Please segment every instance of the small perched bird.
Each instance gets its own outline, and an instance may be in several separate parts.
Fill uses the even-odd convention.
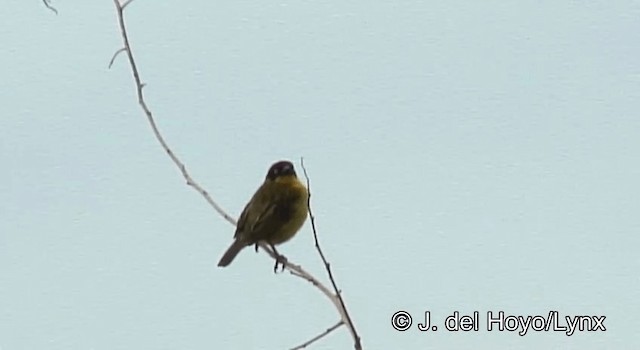
[[[306,188],[297,177],[293,164],[288,161],[280,161],[270,166],[264,182],[255,193],[240,215],[234,237],[234,241],[219,261],[218,266],[223,267],[229,265],[240,251],[247,246],[255,244],[257,249],[257,245],[261,240],[270,245],[277,257],[274,271],[277,271],[278,263],[282,263],[284,268],[283,258],[275,249],[275,245],[285,242],[292,238],[302,226],[307,217],[307,201],[308,193]]]

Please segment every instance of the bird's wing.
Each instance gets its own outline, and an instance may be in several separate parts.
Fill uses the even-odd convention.
[[[252,244],[261,239],[261,234],[256,234],[259,232],[264,231],[265,224],[270,221],[269,218],[272,217],[276,209],[276,205],[272,198],[265,198],[266,196],[265,192],[259,189],[245,207],[239,218],[235,235],[236,239],[242,239],[247,241],[247,244]]]

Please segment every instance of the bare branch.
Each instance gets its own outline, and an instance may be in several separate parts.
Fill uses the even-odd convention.
[[[298,350],[303,349],[310,345],[316,341],[331,333],[333,331],[345,323],[341,320],[334,325],[330,327],[322,333],[302,344],[291,349],[292,350]]]
[[[58,11],[50,4],[51,0],[42,0],[44,4],[46,7],[57,15],[58,15]]]
[[[189,186],[202,195],[209,204],[227,221],[235,226],[237,222],[221,208],[211,197],[208,192],[199,185],[190,175],[186,167],[169,147],[156,124],[152,113],[145,101],[143,91],[145,85],[142,81],[132,52],[126,28],[123,14],[125,6],[129,5],[134,0],[128,0],[121,4],[119,0],[114,0],[117,11],[118,20],[124,47],[115,52],[108,67],[111,67],[116,57],[122,52],[126,52],[128,60],[134,80],[139,104],[145,114],[156,139],[178,169]],[[311,220],[316,246],[327,268],[335,293],[300,266],[293,263],[288,259],[284,262],[285,268],[289,270],[292,275],[299,277],[309,282],[316,287],[329,299],[339,312],[341,319],[338,323],[308,342],[302,345],[302,348],[322,338],[343,324],[347,324],[354,339],[356,350],[361,350],[360,339],[356,332],[332,275],[327,262],[319,247],[313,214],[310,209],[310,194],[307,199],[307,203]],[[277,256],[264,241],[257,244],[272,258],[276,260]],[[307,182],[309,188],[309,180],[306,170],[302,164]]]
[[[235,226],[236,221],[219,206],[209,195],[190,175],[183,164],[169,147],[160,132],[156,124],[152,113],[148,107],[144,99],[143,90],[144,85],[141,81],[138,69],[134,59],[125,25],[123,12],[124,8],[118,0],[114,0],[117,11],[118,19],[124,46],[123,50],[127,53],[128,60],[130,65],[137,90],[138,102],[144,112],[156,138],[173,162],[180,170],[187,184],[202,195],[206,200],[215,210],[219,214],[228,222]],[[125,4],[131,3],[127,1]]]
[[[122,5],[122,9],[125,9],[129,4],[133,2],[133,0],[129,0],[125,1]]]
[[[122,48],[118,50],[117,50],[112,57],[108,66],[109,70],[111,68],[115,60],[120,53],[127,51],[127,49],[126,48]]]
[[[308,195],[308,209],[316,248],[323,262],[341,308],[343,315],[343,319],[346,323],[351,333],[354,340],[354,349],[358,350],[362,350],[361,339],[357,332],[350,316],[348,312],[344,301],[338,288],[329,263],[326,258],[320,246],[315,223],[315,218],[312,212],[311,205],[311,191],[309,178],[304,163],[304,159],[301,157],[301,165],[307,183]]]

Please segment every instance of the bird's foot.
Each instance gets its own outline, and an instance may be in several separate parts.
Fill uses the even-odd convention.
[[[287,259],[285,256],[281,255],[276,252],[275,254],[276,254],[274,269],[274,273],[277,273],[278,267],[280,264],[281,266],[281,272],[284,271],[285,267],[286,264],[288,260]]]

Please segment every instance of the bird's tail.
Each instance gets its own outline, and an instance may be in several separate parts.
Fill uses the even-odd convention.
[[[240,251],[246,246],[246,243],[245,243],[240,240],[236,239],[224,254],[218,263],[219,268],[220,267],[225,267],[229,265]]]

